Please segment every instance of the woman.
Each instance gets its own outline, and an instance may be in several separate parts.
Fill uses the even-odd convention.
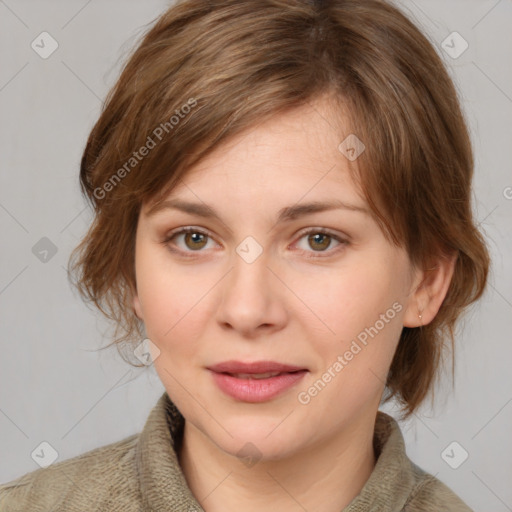
[[[490,259],[471,212],[472,151],[468,133],[452,82],[430,42],[395,8],[381,0],[316,2],[303,0],[184,0],[164,12],[130,58],[91,133],[81,163],[80,184],[96,215],[72,262],[80,292],[118,325],[114,344],[130,349],[145,365],[150,357],[165,389],[141,433],[31,473],[0,487],[2,510],[207,511],[309,510],[318,512],[471,510],[449,488],[408,460],[397,422],[377,409],[383,399],[396,398],[406,418],[413,413],[430,393],[443,356],[443,341],[453,339],[453,327],[464,308],[482,296]]]

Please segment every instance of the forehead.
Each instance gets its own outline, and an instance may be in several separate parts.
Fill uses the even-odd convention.
[[[194,168],[190,170],[190,176],[205,167],[222,166],[235,170],[240,166],[253,167],[252,162],[256,165],[264,164],[274,170],[281,166],[289,166],[311,168],[313,163],[320,158],[335,162],[339,160],[338,146],[341,141],[340,128],[335,125],[340,123],[340,115],[335,115],[332,111],[332,106],[324,99],[298,107],[284,113],[277,114],[273,117],[237,135],[233,139],[218,147]]]
[[[357,164],[349,160],[339,148],[341,142],[350,134],[347,120],[342,112],[334,109],[332,103],[325,97],[278,115],[249,129],[218,146],[197,164],[186,170],[179,183],[170,191],[158,199],[163,200],[176,197],[222,202],[229,196],[229,201],[243,206],[248,202],[261,207],[269,202],[276,204],[283,202],[290,203],[306,200],[314,200],[330,198],[353,203],[356,197],[361,205],[364,201],[353,180],[351,168]]]

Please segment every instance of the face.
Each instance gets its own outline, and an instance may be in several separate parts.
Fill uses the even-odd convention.
[[[415,273],[404,250],[390,244],[378,227],[348,170],[349,161],[337,148],[351,131],[335,132],[329,119],[333,110],[325,99],[276,117],[221,146],[198,165],[190,169],[178,187],[153,212],[151,203],[142,206],[136,237],[136,294],[133,308],[145,324],[147,336],[154,345],[154,366],[168,393],[188,422],[222,451],[235,454],[249,441],[266,457],[274,460],[328,441],[368,417],[372,422],[380,401],[386,377],[404,322],[404,315],[412,308]],[[269,362],[275,365],[247,366],[243,364]]]

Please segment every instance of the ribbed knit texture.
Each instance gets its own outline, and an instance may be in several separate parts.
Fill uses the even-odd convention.
[[[198,512],[203,510],[190,491],[178,461],[177,450],[183,434],[184,419],[165,391],[151,412],[141,433],[126,438],[121,441],[92,450],[73,458],[55,463],[47,468],[38,469],[0,486],[0,512]],[[395,420],[382,412],[378,412],[375,429],[374,444],[378,458],[373,472],[358,496],[342,512],[473,512],[452,491],[437,479],[423,471],[406,457],[403,437]]]

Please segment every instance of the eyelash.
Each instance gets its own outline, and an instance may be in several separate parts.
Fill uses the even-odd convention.
[[[303,252],[316,254],[313,256],[305,256],[308,258],[323,258],[331,256],[344,248],[349,242],[345,239],[342,238],[323,228],[309,228],[306,230],[301,232],[298,241],[310,234],[323,234],[340,243],[334,250],[316,251],[308,251],[300,250]],[[201,250],[193,251],[184,251],[180,249],[171,248],[170,242],[176,237],[182,234],[191,233],[195,233],[203,235],[210,239],[214,239],[209,233],[201,229],[190,226],[184,228],[180,228],[166,236],[162,243],[165,246],[173,253],[178,253],[186,257],[194,258],[194,253],[198,253],[202,252]],[[328,256],[323,256],[326,252]]]

